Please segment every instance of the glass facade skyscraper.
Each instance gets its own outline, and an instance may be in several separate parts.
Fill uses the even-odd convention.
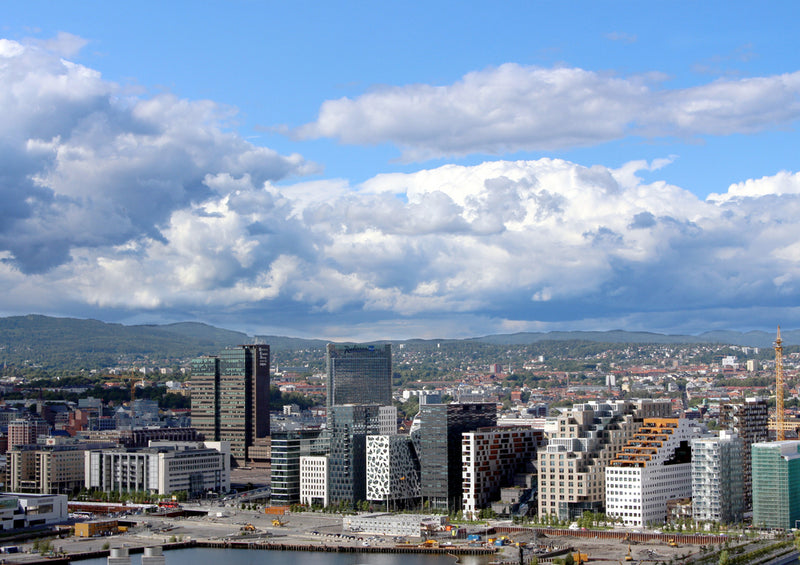
[[[495,426],[497,419],[497,407],[495,403],[476,403],[472,404],[430,404],[422,405],[412,430],[412,437],[420,462],[421,495],[423,502],[433,509],[450,510],[459,508],[462,497],[462,434],[482,427]]]
[[[329,498],[331,503],[344,501],[354,503],[366,500],[366,436],[381,434],[381,406],[376,404],[354,405],[354,404],[333,406],[329,409],[328,418],[330,429],[329,483]]]
[[[192,360],[191,425],[209,441],[218,441],[219,437],[219,382],[220,375],[219,368],[219,359],[214,356],[206,356]]]
[[[271,504],[289,505],[300,502],[300,457],[326,455],[328,451],[328,439],[321,429],[302,429],[273,432],[271,439]]]
[[[719,424],[721,428],[736,432],[743,442],[742,468],[744,496],[744,508],[746,512],[752,509],[752,482],[751,459],[751,446],[755,443],[765,442],[769,441],[769,422],[768,405],[765,399],[757,397],[751,397],[740,403],[720,404]]]
[[[369,404],[390,405],[392,401],[391,390],[392,376],[391,345],[354,345],[328,344],[326,357],[327,375],[327,409],[334,405],[355,404]]]
[[[391,386],[392,370],[391,345],[328,344],[326,354],[327,382],[327,427],[330,440],[330,452],[328,468],[329,480],[329,499],[331,503],[344,502],[356,503],[366,499],[366,435],[386,433],[396,433],[396,411],[392,406]],[[389,431],[381,424],[391,418]]]
[[[210,441],[230,441],[232,457],[240,465],[248,463],[248,449],[260,438],[266,438],[270,432],[269,422],[270,350],[268,345],[244,345],[223,350],[218,357],[202,357],[192,361],[193,370],[192,423]]]
[[[800,520],[800,499],[797,495],[800,485],[800,441],[783,441],[756,443],[752,445],[752,458],[753,526],[763,528],[795,528]]]

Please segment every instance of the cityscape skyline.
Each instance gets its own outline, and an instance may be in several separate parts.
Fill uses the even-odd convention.
[[[147,1],[110,10],[100,2],[34,2],[5,5],[0,43],[0,101],[7,117],[0,124],[0,284],[0,316],[39,314],[133,324],[197,321],[259,335],[287,335],[362,342],[380,339],[457,338],[520,332],[615,329],[690,334],[719,329],[740,330],[800,327],[800,245],[797,241],[800,177],[796,154],[800,113],[800,49],[792,26],[800,7],[784,0],[759,9],[746,2],[680,2],[643,8],[637,2],[593,3],[406,3],[394,6],[344,3],[297,5],[174,2],[166,6]]]
[[[628,527],[645,528],[681,523],[694,512],[715,523],[740,524],[748,505],[748,491],[755,502],[753,525],[787,528],[797,517],[796,507],[775,503],[787,497],[772,487],[793,488],[800,441],[769,441],[769,428],[797,434],[798,419],[769,418],[769,399],[749,395],[769,387],[758,379],[759,363],[740,363],[737,355],[716,356],[709,362],[682,367],[673,346],[661,348],[662,359],[648,354],[645,365],[620,366],[606,358],[620,382],[568,378],[531,360],[524,369],[536,377],[530,382],[499,373],[500,364],[489,365],[489,373],[474,371],[471,379],[400,383],[385,406],[352,387],[354,379],[379,393],[381,380],[391,390],[390,346],[328,345],[328,380],[343,380],[334,396],[349,403],[332,405],[320,398],[308,412],[296,404],[285,404],[279,412],[258,404],[258,380],[269,386],[269,344],[224,349],[216,357],[204,356],[192,360],[191,428],[175,427],[188,423],[160,411],[158,402],[137,397],[136,424],[132,401],[128,416],[120,406],[106,419],[104,401],[94,397],[73,402],[41,398],[42,382],[37,380],[39,401],[21,398],[4,405],[0,417],[6,424],[13,492],[36,493],[102,491],[108,499],[113,492],[172,494],[179,500],[210,491],[227,492],[233,484],[226,461],[232,455],[252,482],[254,469],[270,486],[249,485],[256,495],[272,492],[271,504],[293,504],[303,499],[334,505],[437,508],[486,518],[493,512],[523,517],[538,506],[537,522],[579,523],[591,512],[610,515]],[[410,422],[407,412],[401,420],[396,403],[414,396],[417,414]],[[277,381],[294,393],[304,377],[290,371]],[[262,430],[275,436],[259,437],[259,423],[247,418],[255,412],[277,420]],[[60,480],[35,480],[36,470],[58,465]],[[747,486],[748,478],[769,473],[770,479]],[[796,378],[798,355],[789,361],[791,378]],[[771,453],[757,459],[756,446],[767,446]],[[202,433],[208,443],[182,440]],[[742,453],[753,443],[752,465]],[[255,439],[248,449],[247,429],[254,429]],[[74,392],[74,381],[57,385]],[[761,354],[742,346],[743,356]],[[159,469],[144,476],[135,469]],[[557,389],[542,385],[547,381],[559,385]],[[796,381],[790,392],[797,401]],[[321,426],[327,412],[327,432]],[[790,474],[779,472],[788,464]]]

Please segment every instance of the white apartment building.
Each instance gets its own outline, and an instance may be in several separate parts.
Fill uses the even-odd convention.
[[[691,441],[702,434],[698,428],[686,418],[653,418],[645,420],[643,425],[616,457],[605,468],[606,515],[621,518],[626,526],[641,527],[664,524],[667,513],[667,500],[692,497]]]
[[[367,500],[385,503],[390,506],[399,504],[403,505],[420,498],[419,466],[410,437],[409,435],[369,435],[366,439],[367,468],[366,473],[366,496]]]
[[[513,485],[514,475],[525,472],[535,459],[539,448],[545,445],[544,431],[527,427],[497,427],[483,428],[462,434],[462,471],[463,483],[462,508],[466,516],[474,516],[480,509],[489,507],[492,500],[500,500],[500,488]]]
[[[742,472],[742,460],[743,440],[735,433],[723,429],[718,437],[694,439],[691,444],[692,452],[692,504],[693,518],[698,521],[705,521],[732,524],[742,522],[744,510],[744,478]]]
[[[328,465],[329,461],[328,456],[302,456],[300,459],[300,503],[308,505],[320,505],[324,507],[329,505]]]
[[[193,494],[211,491],[226,492],[230,490],[230,445],[228,441],[216,442],[151,442],[149,448],[131,449],[120,448],[85,452],[85,485],[87,489],[97,489],[105,491],[143,491],[159,494],[167,494],[183,491]]]
[[[605,467],[617,455],[639,429],[646,418],[670,416],[672,412],[671,401],[642,399],[633,401],[590,402],[576,405],[549,423],[544,432],[550,437],[547,448],[539,450],[537,464],[539,493],[538,500],[538,516],[552,515],[564,520],[572,520],[581,516],[585,511],[605,512]]]

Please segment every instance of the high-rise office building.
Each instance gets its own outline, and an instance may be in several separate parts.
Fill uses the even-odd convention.
[[[420,491],[419,476],[419,463],[409,435],[388,434],[390,435],[368,435],[366,445],[367,461],[366,494],[367,500],[385,504],[388,510],[393,510],[415,506],[419,498]]]
[[[301,476],[300,463],[302,457],[327,455],[328,449],[328,439],[321,429],[302,429],[273,432],[271,438],[271,504],[290,505],[300,502],[300,490]]]
[[[204,356],[192,360],[191,367],[192,372],[191,387],[191,425],[208,440],[215,441],[219,439],[219,358],[215,356]]]
[[[476,403],[474,404],[428,404],[421,406],[411,430],[412,439],[420,461],[421,500],[433,509],[446,510],[454,510],[460,507],[462,500],[462,434],[482,428],[497,425],[497,405],[493,403]]]
[[[328,499],[333,503],[344,501],[354,503],[366,500],[366,436],[371,435],[389,435],[397,433],[396,409],[392,405],[391,386],[392,370],[391,345],[328,344],[326,354],[327,382],[327,433],[330,440],[330,453],[328,463]]]
[[[800,498],[796,495],[800,487],[800,441],[794,440],[757,443],[752,445],[752,476],[753,512],[752,525],[761,528],[781,528],[786,529],[795,528],[800,520]]]
[[[210,441],[230,441],[232,456],[237,464],[246,464],[250,459],[248,450],[259,439],[268,437],[270,432],[269,424],[270,350],[268,345],[244,345],[224,350],[216,357],[203,357],[193,360],[192,395],[192,424]]]
[[[575,405],[558,417],[546,448],[539,450],[537,462],[538,478],[538,516],[552,515],[562,520],[575,520],[585,512],[605,512],[605,468],[640,428],[645,418],[670,416],[672,412],[671,401],[643,399],[634,401],[589,402]]]
[[[369,404],[388,405],[392,404],[391,386],[392,380],[391,344],[379,345],[352,345],[328,344],[326,357],[327,375],[327,409],[334,405],[357,404]]]
[[[374,404],[348,404],[329,407],[328,415],[330,440],[330,452],[328,464],[329,482],[328,480],[329,498],[330,503],[345,502],[355,503],[366,500],[366,439],[368,435],[382,435],[386,430],[381,430],[381,409],[392,408]]]
[[[730,524],[740,523],[743,519],[744,510],[742,464],[742,440],[733,432],[721,429],[719,437],[693,439],[691,444],[692,454],[691,460],[692,478],[692,514],[694,520]]]
[[[749,397],[743,403],[721,404],[719,422],[721,428],[733,431],[740,437],[743,443],[742,472],[743,477],[744,503],[745,512],[752,510],[751,446],[755,443],[765,442],[769,441],[769,413],[766,399],[755,397]]]

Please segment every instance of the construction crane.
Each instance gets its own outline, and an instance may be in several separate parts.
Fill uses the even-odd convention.
[[[780,326],[777,327],[777,337],[775,343],[775,362],[776,384],[776,440],[781,441],[785,440],[785,435],[784,424],[785,420],[784,405],[784,384],[782,354],[783,350],[782,345],[782,341],[780,331]]]
[[[135,409],[134,405],[136,384],[140,384],[143,388],[145,385],[144,378],[136,374],[136,370],[132,368],[130,376],[124,377],[120,380],[130,385],[130,411],[131,425],[133,426],[135,419]]]

